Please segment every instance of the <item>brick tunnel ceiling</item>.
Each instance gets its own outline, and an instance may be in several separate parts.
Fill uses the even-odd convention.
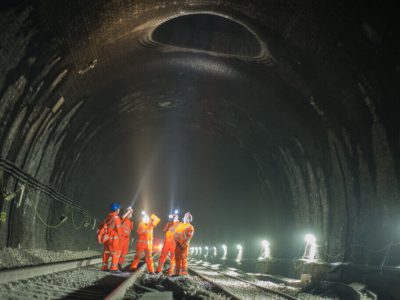
[[[250,230],[255,237],[289,235],[311,230],[323,237],[331,236],[339,249],[349,237],[359,237],[361,231],[381,223],[389,206],[393,219],[398,215],[399,127],[397,123],[399,66],[398,28],[392,6],[388,4],[352,4],[347,1],[331,1],[328,5],[298,1],[147,1],[39,1],[8,5],[2,14],[3,46],[1,96],[22,84],[21,98],[3,99],[0,112],[11,116],[0,131],[2,155],[45,182],[53,186],[99,217],[105,215],[109,202],[120,201],[125,207],[140,190],[136,208],[154,210],[163,217],[174,207],[193,212],[200,239],[244,238]],[[29,113],[37,120],[45,107],[53,110],[49,135],[36,149],[36,154],[21,153],[25,139],[12,140],[9,135],[16,132],[15,127],[30,122]],[[20,41],[13,48],[7,41],[13,39]],[[24,106],[28,113],[21,113]]]

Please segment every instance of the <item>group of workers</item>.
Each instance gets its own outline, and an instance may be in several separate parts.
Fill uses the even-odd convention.
[[[125,261],[129,248],[131,233],[134,227],[132,219],[133,209],[129,206],[121,217],[119,216],[121,207],[119,203],[113,203],[110,208],[110,212],[107,217],[100,225],[97,233],[99,242],[104,245],[103,260],[102,271],[120,272]],[[179,221],[178,211],[176,211],[168,216],[169,220],[164,227],[165,238],[159,259],[157,268],[155,273],[161,273],[165,262],[169,254],[170,257],[170,263],[168,275],[173,276],[183,276],[188,274],[187,263],[189,244],[194,232],[194,228],[191,224],[192,220],[192,216],[189,212],[184,215],[183,222]],[[136,252],[133,260],[127,271],[134,272],[137,268],[140,260],[144,253],[147,267],[149,273],[154,275],[153,252],[153,229],[160,223],[160,218],[153,214],[149,216],[144,212],[142,212],[142,219],[137,228],[138,238],[136,242]],[[111,256],[111,265],[109,269],[109,260]]]

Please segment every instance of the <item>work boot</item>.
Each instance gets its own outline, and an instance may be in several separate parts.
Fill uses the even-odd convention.
[[[130,268],[129,267],[128,272],[134,273],[132,272],[136,272],[137,268]]]
[[[110,273],[117,274],[123,273],[119,270],[111,270]]]

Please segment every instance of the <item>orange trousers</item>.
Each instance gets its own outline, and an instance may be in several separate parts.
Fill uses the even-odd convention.
[[[176,255],[176,264],[175,275],[187,275],[188,273],[188,268],[187,261],[188,255],[189,245],[182,245],[178,243],[176,245],[175,257]]]
[[[130,266],[130,269],[137,269],[139,263],[144,252],[145,256],[145,261],[147,266],[148,272],[153,273],[154,273],[154,266],[152,256],[152,246],[148,246],[145,248],[141,247],[137,247],[136,250],[135,256]]]
[[[114,240],[105,242],[104,244],[103,257],[102,262],[103,260],[102,266],[102,270],[107,270],[109,269],[108,265],[109,263],[108,262],[111,255],[111,266],[109,270],[114,271],[118,270],[118,263],[121,251],[120,250],[120,243],[118,239]]]
[[[168,272],[169,276],[174,274],[175,266],[175,255],[176,247],[175,243],[164,243],[162,251],[159,259],[158,264],[156,271],[161,272],[169,253],[170,255],[170,264]]]
[[[120,242],[120,246],[121,252],[119,259],[119,264],[124,264],[126,259],[126,256],[129,250],[129,237],[122,237]]]

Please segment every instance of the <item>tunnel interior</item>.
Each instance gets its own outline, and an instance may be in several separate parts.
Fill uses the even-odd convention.
[[[317,236],[320,260],[347,261],[360,264],[380,264],[384,256],[378,249],[400,240],[399,201],[399,84],[400,71],[398,29],[393,1],[385,3],[353,3],[333,1],[326,5],[293,1],[150,1],[43,1],[4,2],[0,15],[0,131],[2,210],[0,229],[0,247],[16,247],[78,250],[97,247],[94,238],[96,223],[106,216],[110,202],[118,201],[125,207],[134,203],[135,219],[143,208],[164,218],[175,208],[193,213],[196,232],[194,243],[211,245],[223,243],[233,246],[239,243],[247,245],[246,256],[258,255],[260,240],[269,239],[275,257],[299,258],[304,250],[304,234],[311,232]],[[29,184],[22,172],[72,200],[82,212]],[[392,247],[388,264],[400,264],[400,247]],[[3,200],[13,192],[15,197],[9,201]]]

